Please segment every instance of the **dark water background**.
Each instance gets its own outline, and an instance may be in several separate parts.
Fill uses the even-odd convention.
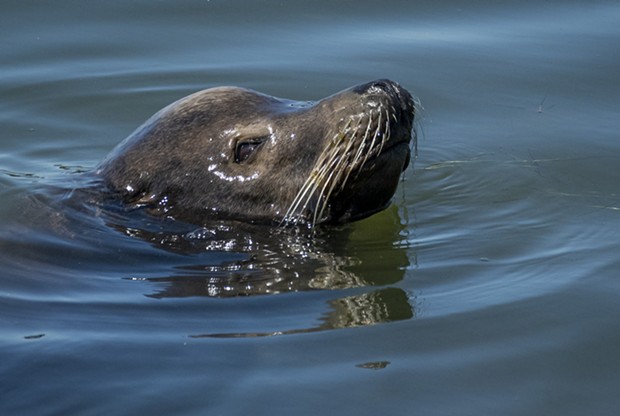
[[[3,1],[0,14],[0,414],[245,414],[614,415],[620,409],[620,3],[612,1],[473,1],[469,2],[341,1],[38,2]],[[96,165],[115,145],[158,109],[191,92],[217,85],[240,85],[285,98],[313,101],[358,83],[384,77],[396,80],[422,100],[419,157],[407,172],[390,209],[360,223],[322,231],[312,240],[222,224],[214,233],[142,218],[118,219],[74,206],[65,190],[80,184],[80,172]]]

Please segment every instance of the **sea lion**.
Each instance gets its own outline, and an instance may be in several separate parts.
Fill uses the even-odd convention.
[[[321,223],[343,223],[364,218],[385,208],[394,194],[400,176],[411,159],[411,142],[415,142],[415,132],[412,128],[416,106],[412,97],[402,86],[390,80],[377,80],[350,88],[316,102],[302,102],[277,98],[244,88],[221,87],[204,90],[185,97],[160,110],[113,150],[95,170],[113,196],[120,197],[126,206],[147,208],[151,213],[197,224],[216,218],[233,219],[254,222],[271,222],[284,225],[305,224],[311,227]]]

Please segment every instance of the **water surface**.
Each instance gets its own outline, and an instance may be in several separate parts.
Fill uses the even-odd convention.
[[[620,6],[615,2],[365,2],[208,1],[160,2],[8,2],[0,6],[0,286],[0,409],[7,414],[352,414],[615,414],[619,404],[620,285],[618,281],[620,234],[619,110]],[[119,142],[158,109],[191,92],[218,85],[237,85],[296,100],[315,100],[375,78],[392,78],[421,100],[419,157],[406,173],[390,208],[362,222],[320,230],[315,237],[283,236],[271,229],[221,223],[208,231],[138,215],[127,217],[100,213],[73,202],[71,188],[85,185],[79,173],[91,169]]]

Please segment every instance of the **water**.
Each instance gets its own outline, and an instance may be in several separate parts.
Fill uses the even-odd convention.
[[[0,317],[0,408],[3,414],[378,414],[615,414],[619,405],[619,289],[619,98],[620,6],[615,2],[281,2],[210,1],[162,3],[4,2],[0,9]],[[223,224],[216,230],[198,230],[141,217],[102,216],[73,202],[64,190],[83,184],[79,172],[93,168],[113,147],[159,108],[196,90],[218,85],[240,85],[289,99],[315,100],[357,83],[383,77],[395,79],[421,99],[419,158],[407,172],[390,209],[356,224],[323,230],[313,239]]]

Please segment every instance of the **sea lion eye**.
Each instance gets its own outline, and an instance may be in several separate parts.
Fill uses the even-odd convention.
[[[252,154],[262,145],[266,138],[256,138],[258,139],[247,140],[249,141],[237,142],[235,150],[235,163],[241,163],[249,159]]]

